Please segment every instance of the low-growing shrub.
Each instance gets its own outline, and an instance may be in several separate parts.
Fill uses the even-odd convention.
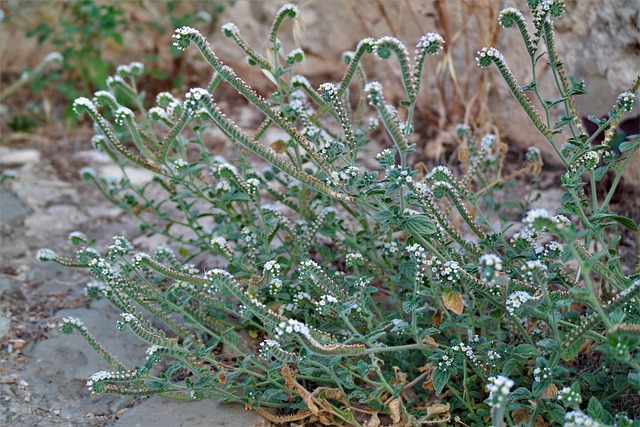
[[[546,143],[552,144],[566,170],[559,183],[566,191],[556,213],[538,208],[520,212],[521,221],[505,221],[496,211],[499,192],[513,180],[540,172],[540,150],[531,147],[522,168],[506,177],[500,174],[506,148],[495,135],[475,135],[470,125],[458,126],[462,163],[459,176],[443,165],[424,172],[411,165],[413,115],[427,57],[438,54],[445,42],[437,33],[424,35],[413,54],[396,38],[365,39],[343,57],[347,70],[341,81],[314,87],[294,71],[305,56],[299,48],[286,52],[276,36],[283,21],[299,16],[296,5],[282,6],[270,30],[265,55],[248,46],[234,24],[223,25],[222,32],[240,46],[250,64],[260,68],[277,89],[264,99],[218,58],[206,40],[195,28],[177,28],[172,43],[183,51],[193,43],[213,69],[213,78],[181,98],[162,92],[148,111],[134,81],[144,68],[138,62],[121,68],[108,81],[109,89],[74,101],[76,113],[89,115],[95,124],[94,147],[107,153],[122,170],[124,179],[106,179],[87,169],[81,173],[113,202],[140,219],[144,233],[164,235],[171,242],[151,254],[137,253],[127,238],[118,235],[108,248],[94,248],[91,240],[76,231],[69,240],[80,247],[74,260],[43,249],[38,258],[86,269],[96,278],[86,286],[89,296],[106,298],[123,312],[117,328],[129,329],[150,345],[144,365],[128,368],[112,357],[76,317],[63,319],[63,332],[78,331],[114,369],[95,373],[88,381],[90,392],[238,401],[275,423],[317,421],[325,425],[394,426],[457,423],[464,425],[633,425],[629,418],[637,415],[640,384],[638,273],[626,270],[617,252],[618,226],[638,230],[633,220],[610,212],[609,205],[623,170],[640,144],[636,135],[610,151],[608,141],[622,115],[631,109],[640,80],[619,96],[605,119],[590,118],[599,126],[593,137],[584,132],[573,98],[586,92],[584,83],[567,74],[554,49],[553,23],[565,10],[561,0],[527,1],[534,19],[530,30],[521,12],[511,7],[500,12],[500,25],[519,29],[535,76],[526,87],[517,83],[501,53],[492,47],[478,51],[478,66],[495,67]],[[262,114],[263,122],[252,132],[238,128],[213,102],[219,85],[230,85]],[[360,59],[367,55],[398,62],[405,91],[398,107],[388,104],[381,83],[368,81]],[[217,128],[234,148],[234,158],[222,158],[210,142],[210,128]],[[544,60],[557,90],[557,98],[545,98],[536,79]],[[603,199],[594,190],[587,198],[584,185],[594,185],[609,170],[616,176]],[[143,185],[134,185],[126,176],[132,165],[151,171],[155,176]],[[277,127],[288,137],[264,143],[264,135],[270,127]],[[140,111],[128,109],[112,93],[128,94]],[[594,146],[591,141],[608,127],[604,143]],[[100,110],[111,111],[113,124]]]

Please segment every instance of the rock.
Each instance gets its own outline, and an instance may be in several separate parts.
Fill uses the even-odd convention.
[[[4,340],[5,337],[9,336],[11,330],[10,327],[11,320],[3,315],[0,315],[0,341]]]
[[[17,150],[9,149],[4,147],[0,147],[0,163],[4,166],[10,165],[13,166],[18,166],[30,163],[38,163],[40,160],[40,151],[35,149],[25,149]]]
[[[135,406],[125,413],[117,421],[110,426],[115,427],[145,427],[149,426],[160,427],[176,427],[180,426],[189,427],[253,427],[264,420],[254,412],[246,411],[239,405],[223,405],[217,402],[209,400],[188,402],[189,401],[174,401],[156,397],[152,397]]]
[[[4,188],[0,192],[0,222],[7,226],[12,227],[18,226],[29,212],[29,210],[17,196],[11,191]]]
[[[129,181],[135,186],[140,186],[151,181],[154,175],[151,171],[136,167],[126,167],[125,170]],[[121,179],[124,176],[121,169],[117,165],[109,164],[98,167],[97,172],[100,177]]]
[[[31,362],[27,366],[23,376],[32,386],[33,393],[40,393],[50,402],[54,402],[61,407],[63,417],[78,420],[88,413],[114,412],[133,403],[133,397],[104,395],[92,400],[86,385],[87,378],[97,371],[113,369],[101,359],[79,334],[65,335],[56,331],[51,331],[49,339],[36,343],[31,354]],[[102,344],[120,361],[130,367],[144,362],[147,345],[129,332],[117,332],[116,323],[120,314],[105,300],[99,300],[92,303],[91,309],[61,310],[57,317],[72,316],[79,317]]]
[[[6,275],[0,275],[0,296],[1,298],[4,294],[6,292],[14,289],[20,287],[20,283]]]

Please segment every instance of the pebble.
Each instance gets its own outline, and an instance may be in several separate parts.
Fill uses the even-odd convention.
[[[56,415],[60,415],[61,411],[62,410],[56,409],[51,412]]]
[[[29,386],[29,383],[28,382],[24,380],[20,380],[18,383],[18,386],[25,388]]]

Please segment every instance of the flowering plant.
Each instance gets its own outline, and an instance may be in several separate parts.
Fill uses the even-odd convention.
[[[529,1],[535,31],[530,35],[522,13],[510,7],[499,14],[503,27],[518,26],[531,60],[535,80],[525,88],[518,85],[499,50],[483,47],[476,58],[481,68],[494,64],[519,103],[568,169],[561,182],[566,193],[557,214],[530,208],[519,223],[501,221],[495,195],[514,178],[538,174],[542,164],[539,149],[529,149],[524,167],[506,178],[498,174],[506,151],[496,135],[476,136],[469,124],[457,127],[465,159],[459,179],[446,165],[423,172],[411,165],[413,117],[426,59],[442,50],[445,40],[430,32],[416,44],[414,55],[396,38],[365,39],[343,57],[348,69],[339,83],[323,83],[317,90],[294,70],[305,54],[299,49],[286,53],[276,34],[285,19],[297,19],[298,7],[286,4],[277,14],[269,34],[270,47],[264,56],[247,44],[234,24],[225,24],[222,31],[246,53],[249,64],[260,68],[277,89],[264,99],[219,60],[203,36],[190,26],[177,29],[173,45],[184,51],[193,43],[215,72],[204,88],[191,88],[182,100],[170,93],[158,94],[155,106],[146,111],[134,80],[144,69],[138,62],[122,68],[108,82],[109,89],[73,103],[78,114],[88,114],[97,126],[93,144],[122,168],[123,180],[108,180],[87,169],[81,173],[114,202],[140,219],[143,231],[170,239],[153,254],[137,253],[127,238],[116,236],[112,245],[100,251],[84,234],[72,233],[71,242],[80,246],[75,260],[43,249],[38,258],[87,269],[96,278],[86,288],[90,297],[104,296],[123,312],[117,328],[130,330],[150,344],[143,366],[123,367],[76,318],[63,320],[63,332],[78,331],[114,369],[95,373],[87,383],[92,392],[197,399],[215,398],[241,402],[274,423],[314,420],[326,425],[424,425],[458,421],[464,425],[565,423],[571,425],[590,423],[630,425],[631,402],[640,385],[638,272],[627,273],[617,253],[613,230],[620,226],[638,230],[633,220],[609,212],[609,203],[621,173],[640,144],[631,138],[614,154],[605,143],[595,148],[581,126],[572,98],[585,92],[583,83],[566,74],[553,45],[553,22],[564,10],[561,0]],[[237,127],[212,100],[217,86],[230,85],[265,116],[253,135]],[[406,100],[397,107],[387,103],[383,85],[367,79],[361,60],[366,54],[399,62]],[[545,56],[561,96],[552,102],[541,95],[535,75],[536,65]],[[636,80],[598,127],[613,129],[624,112],[630,110],[640,80]],[[594,185],[605,169],[617,174],[612,188],[603,200],[584,196],[585,177]],[[222,132],[235,149],[235,160],[215,156],[208,141],[212,126]],[[153,179],[137,187],[126,176],[133,164],[153,172]],[[262,142],[270,127],[279,127],[287,139]],[[136,104],[138,115],[113,96],[116,89]],[[580,363],[586,348],[602,362],[596,365]],[[387,138],[391,143],[372,157],[368,151]],[[565,116],[557,124],[550,121],[555,108],[563,108]],[[166,328],[157,328],[148,318],[161,318]],[[113,123],[106,120],[100,109],[112,111]],[[540,101],[541,115],[527,94]]]

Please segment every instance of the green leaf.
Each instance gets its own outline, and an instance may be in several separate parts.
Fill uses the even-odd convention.
[[[597,168],[596,168],[594,172],[594,177],[596,181],[596,182],[600,182],[608,170],[608,166],[602,166]]]
[[[581,339],[576,340],[573,344],[566,349],[562,356],[565,361],[569,361],[575,358],[580,350],[584,342],[584,338],[579,338]]]
[[[590,115],[586,118],[590,121],[595,124],[599,126],[602,126],[607,120],[606,118],[602,119],[601,119],[594,115]]]
[[[436,395],[439,395],[442,391],[444,387],[447,383],[451,375],[451,373],[447,371],[446,372],[440,369],[436,369],[432,376],[432,380]]]
[[[509,376],[514,372],[517,367],[519,363],[518,359],[514,358],[510,358],[504,365],[502,370],[502,374],[508,377]]]
[[[628,151],[639,145],[640,145],[640,143],[633,141],[626,141],[622,143],[621,143],[618,148],[620,152],[623,152]]]
[[[514,356],[523,359],[528,359],[533,357],[537,357],[539,355],[539,351],[533,346],[529,344],[519,344],[515,349],[513,353]]]
[[[419,214],[405,216],[403,223],[404,229],[413,234],[424,235],[430,235],[436,233],[436,228],[432,220],[427,217],[427,216]]]
[[[627,379],[630,385],[636,389],[640,389],[640,373],[636,372],[634,372],[628,374]]]
[[[632,219],[620,215],[612,214],[597,214],[592,216],[591,221],[595,223],[607,220],[615,221],[619,223],[632,231],[638,232],[638,226]]]
[[[602,405],[599,401],[595,396],[592,396],[589,401],[588,407],[587,409],[589,416],[597,420],[599,420],[603,417],[604,409]]]

